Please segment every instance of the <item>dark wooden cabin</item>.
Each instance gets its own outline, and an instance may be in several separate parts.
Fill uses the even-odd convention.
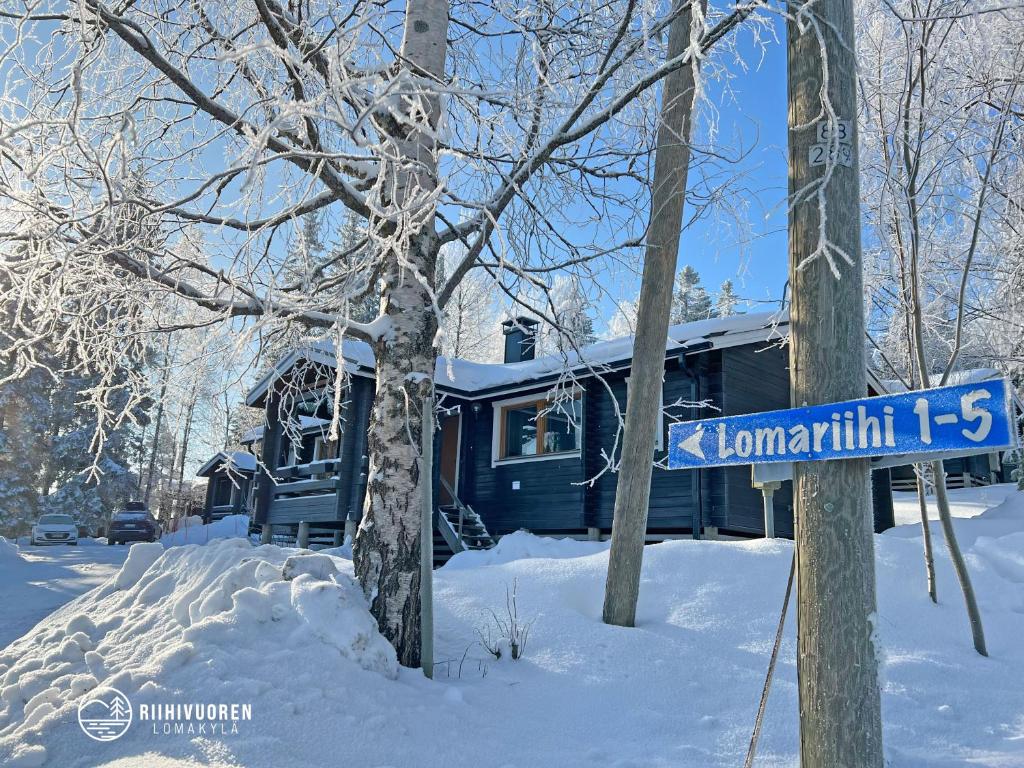
[[[197,476],[207,478],[207,486],[203,514],[204,522],[210,522],[234,514],[252,514],[251,494],[256,467],[256,456],[243,451],[228,453],[221,451],[209,459],[197,472]]]
[[[618,412],[624,414],[629,378],[631,338],[598,343],[584,349],[581,355],[534,358],[533,322],[522,318],[505,323],[506,363],[484,364],[439,358],[434,378],[438,397],[438,428],[435,434],[435,492],[440,515],[483,529],[484,540],[523,528],[538,533],[597,537],[611,530],[616,477],[607,462],[616,453]],[[255,520],[274,527],[306,524],[335,531],[360,519],[367,475],[366,436],[374,389],[373,357],[367,345],[346,340],[343,355],[347,376],[340,417],[341,432],[335,442],[322,433],[310,441],[295,418],[330,421],[335,359],[332,348],[319,345],[291,353],[248,394],[247,403],[268,413],[261,454],[266,467],[275,467],[276,483],[260,471],[257,476]],[[768,314],[751,314],[673,326],[666,350],[662,430],[654,450],[656,463],[665,464],[668,424],[707,416],[741,414],[789,407],[787,324]],[[752,487],[750,467],[671,471],[659,466],[653,469],[649,521],[650,538],[711,535],[760,536],[764,534],[762,493]],[[891,525],[892,511],[887,469],[874,479],[876,529]],[[792,492],[788,481],[775,495],[776,535],[792,536]]]

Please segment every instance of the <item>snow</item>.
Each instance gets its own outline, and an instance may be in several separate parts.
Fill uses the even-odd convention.
[[[236,451],[229,454],[221,450],[199,468],[195,475],[203,477],[207,476],[214,470],[218,471],[245,472],[251,473],[256,471],[258,461],[254,455],[246,451]],[[245,436],[241,442],[250,442]]]
[[[948,489],[947,493],[950,503],[952,517],[960,518],[975,517],[990,508],[1000,504],[1015,492],[1015,484],[999,484],[995,485],[961,489]],[[894,517],[897,525],[920,524],[920,513],[917,492],[893,492]],[[938,520],[938,512],[934,495],[930,495],[927,499],[930,520]]]
[[[360,590],[349,575],[338,572],[332,558],[269,546],[254,548],[244,539],[227,539],[207,545],[164,549],[157,543],[134,545],[120,572],[91,593],[66,605],[0,655],[0,755],[22,756],[7,764],[67,766],[97,760],[110,761],[164,747],[183,756],[204,752],[203,745],[168,735],[160,742],[141,722],[120,740],[96,750],[77,727],[77,708],[84,693],[98,686],[111,686],[126,694],[137,710],[141,703],[163,704],[185,691],[187,703],[251,703],[264,720],[248,734],[252,761],[259,753],[263,727],[312,717],[327,703],[315,677],[335,686],[331,699],[335,708],[353,691],[370,691],[397,677],[398,667],[394,650],[379,634]],[[317,666],[296,665],[297,649],[310,653]],[[276,738],[269,740],[283,748],[286,742]]]
[[[969,369],[952,372],[947,382],[948,386],[977,383],[999,378],[1003,375],[997,370],[990,368],[980,368],[976,369]],[[887,379],[881,381],[889,393],[898,393],[907,391],[906,385],[898,379]],[[937,384],[933,381],[933,386]]]
[[[248,536],[250,520],[247,515],[229,515],[208,524],[202,524],[202,518],[197,516],[185,518],[179,526],[178,530],[164,534],[160,540],[160,545],[167,547],[194,544],[205,544],[213,540]]]
[[[4,537],[0,535],[0,563],[14,559],[21,560],[16,542],[12,542]]]
[[[480,363],[454,358],[438,357],[434,373],[436,386],[467,393],[519,384],[570,370],[584,371],[589,367],[596,368],[631,360],[634,340],[631,335],[620,338],[598,342],[566,355],[551,355],[519,363]],[[715,347],[738,343],[786,339],[787,317],[776,312],[764,312],[734,315],[670,326],[666,343],[666,351],[710,344]],[[336,365],[335,346],[330,342],[318,342],[310,349],[293,351],[248,393],[246,402],[251,405],[258,401],[274,380],[302,358],[309,358],[320,364]],[[372,350],[364,341],[345,340],[342,355],[352,370],[361,369],[372,371],[375,365]],[[248,442],[251,435],[246,435],[241,442]],[[252,431],[253,440],[259,437]]]
[[[636,629],[606,626],[599,620],[607,561],[607,543],[539,539],[521,531],[505,537],[492,552],[461,554],[435,573],[436,680],[426,681],[417,670],[400,669],[375,629],[347,558],[230,539],[160,551],[158,545],[135,545],[121,571],[51,615],[0,654],[0,754],[44,766],[282,766],[478,766],[734,766],[743,763],[792,555],[788,540],[672,541],[646,548]],[[1024,494],[1005,487],[955,491],[956,523],[980,601],[991,657],[975,655],[958,587],[944,547],[936,545],[939,605],[926,595],[919,525],[904,525],[875,537],[879,602],[877,614],[887,761],[898,767],[1024,766]],[[253,721],[239,723],[239,734],[202,737],[156,733],[140,722],[114,743],[92,745],[79,730],[74,714],[79,698],[92,685],[113,685],[138,703],[235,702],[252,705]],[[798,760],[794,614],[790,613],[760,745],[757,766],[795,766]],[[480,634],[495,633],[493,613],[502,616],[511,585],[516,584],[520,619],[532,623],[525,658],[494,660],[481,647]],[[7,570],[11,579],[32,580],[28,563]]]
[[[496,546],[488,550],[467,551],[454,555],[445,566],[446,571],[509,563],[518,560],[533,558],[545,558],[552,559],[578,557],[608,550],[609,542],[581,541],[570,538],[539,537],[524,531],[518,531],[501,537]]]
[[[5,541],[7,546],[0,545],[0,648],[27,632],[41,619],[70,600],[102,583],[120,568],[128,553],[127,547],[109,547],[101,545],[95,540],[82,538],[77,546],[30,547],[26,543],[19,552],[13,542]]]

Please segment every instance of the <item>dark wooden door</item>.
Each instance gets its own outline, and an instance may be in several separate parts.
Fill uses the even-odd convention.
[[[458,413],[444,417],[441,422],[440,464],[439,469],[440,475],[452,490],[457,490],[459,447],[459,438],[461,417]],[[452,504],[452,497],[442,484],[438,490],[438,498],[441,504]]]

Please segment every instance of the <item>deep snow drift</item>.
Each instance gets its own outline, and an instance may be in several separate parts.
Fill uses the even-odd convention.
[[[636,629],[609,628],[600,622],[607,544],[540,541],[520,533],[489,553],[458,558],[435,574],[437,681],[395,666],[393,653],[377,633],[345,559],[299,551],[229,539],[200,546],[135,545],[119,575],[68,605],[0,654],[0,754],[24,765],[73,766],[385,766],[416,768],[423,766],[737,766],[743,762],[793,548],[788,541],[713,542],[675,541],[647,548]],[[957,586],[936,528],[940,605],[930,604],[925,591],[919,528],[908,525],[876,538],[883,712],[887,755],[892,766],[1024,766],[1024,494],[1012,493],[1003,504],[974,518],[957,520],[985,619],[991,659],[975,655]],[[238,724],[238,734],[210,736],[153,734],[151,723],[136,722],[118,742],[94,744],[79,730],[75,714],[79,696],[96,684],[115,686],[134,703],[249,703],[254,719]],[[795,766],[797,757],[794,618],[791,612],[756,765]],[[517,582],[519,615],[532,623],[525,659],[494,661],[478,643],[478,631],[495,633],[491,612],[504,613],[506,589]]]
[[[163,545],[167,547],[191,544],[205,544],[217,539],[247,537],[249,528],[250,520],[247,515],[229,515],[208,524],[203,524],[201,517],[197,516],[185,518],[181,521],[178,530],[163,534],[160,540]]]

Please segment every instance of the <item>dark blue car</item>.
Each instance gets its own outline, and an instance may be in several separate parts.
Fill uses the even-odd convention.
[[[159,524],[146,508],[131,508],[137,505],[129,505],[129,508],[115,513],[112,518],[107,533],[107,545],[132,541],[158,541],[162,532]]]

